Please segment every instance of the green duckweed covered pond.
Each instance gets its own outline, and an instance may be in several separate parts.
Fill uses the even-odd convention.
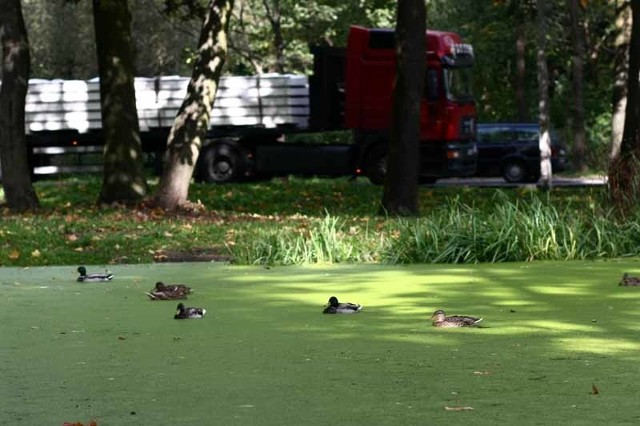
[[[617,287],[623,272],[640,275],[640,260],[619,261],[506,263],[502,264],[389,266],[371,265],[262,268],[202,263],[109,266],[116,276],[112,283],[77,284],[75,267],[0,268],[0,377],[0,417],[5,425],[52,425],[96,419],[99,426],[199,424],[212,425],[324,425],[328,423],[389,425],[440,424],[457,425],[536,424],[546,425],[637,424],[640,420],[637,398],[640,375],[640,287]],[[174,321],[175,301],[149,301],[144,294],[158,281],[188,283],[196,290],[187,303],[208,309],[204,320]],[[435,309],[484,317],[482,329],[436,329],[427,320]],[[360,314],[347,316],[324,316],[320,310],[330,295],[366,306]],[[88,266],[89,272],[103,271],[105,266]]]

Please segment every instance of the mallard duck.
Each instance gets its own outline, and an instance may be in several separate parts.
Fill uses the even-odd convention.
[[[112,280],[115,274],[109,273],[99,273],[87,274],[86,268],[83,266],[78,266],[77,271],[80,275],[77,280],[79,282],[107,282]]]
[[[173,284],[167,285],[160,281],[156,283],[153,291],[162,291],[181,292],[185,294],[189,294],[193,292],[192,288],[185,284]]]
[[[447,316],[443,310],[436,310],[431,318],[433,326],[440,327],[464,327],[475,326],[483,320],[483,318],[480,318],[468,316]]]
[[[328,303],[323,310],[323,314],[350,314],[357,313],[362,310],[363,306],[359,304],[349,303],[348,302],[340,303],[337,298],[338,297],[333,296],[329,298]]]
[[[184,284],[180,284],[166,285],[162,282],[157,282],[154,288],[150,292],[146,293],[148,297],[152,300],[167,300],[186,299],[188,294],[192,293],[192,289],[188,286]]]
[[[201,308],[189,307],[185,307],[183,303],[179,303],[175,314],[173,319],[199,319],[203,318],[206,313],[206,309]]]
[[[624,273],[622,278],[619,284],[619,286],[640,286],[640,278],[638,277],[632,276],[627,273]]]

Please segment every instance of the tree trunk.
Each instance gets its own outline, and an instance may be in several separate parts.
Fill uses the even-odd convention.
[[[381,207],[388,213],[395,215],[413,215],[418,213],[418,188],[420,128],[420,106],[423,90],[425,70],[426,32],[426,9],[424,0],[399,0],[397,10],[396,36],[397,54],[397,72],[393,100],[393,107],[388,156],[388,164]]]
[[[572,73],[573,103],[573,163],[577,171],[584,172],[587,170],[586,160],[585,156],[586,152],[586,138],[585,121],[584,98],[584,67],[585,35],[582,20],[582,13],[580,0],[570,0],[570,12],[572,27],[573,50]]]
[[[528,111],[526,99],[525,83],[526,79],[526,29],[524,17],[524,12],[515,14],[518,21],[516,24],[516,65],[515,88],[515,93],[517,112],[517,120],[521,122],[527,121]]]
[[[20,212],[35,209],[40,205],[31,181],[25,133],[25,103],[30,73],[30,57],[29,46],[26,29],[23,18],[20,0],[0,0],[0,41],[2,45],[2,84],[0,90],[0,168],[2,172],[2,183],[5,194],[6,203],[11,210]]]
[[[631,19],[631,12],[629,3],[625,1],[616,11],[616,29],[617,33],[615,41],[614,77],[613,100],[613,108],[610,161],[614,161],[618,156],[623,135],[627,97],[627,83],[628,61],[629,43],[632,24]]]
[[[198,56],[195,62],[192,77],[187,90],[187,95],[179,110],[168,139],[168,153],[165,166],[155,198],[156,205],[168,210],[176,209],[187,203],[189,185],[203,140],[207,133],[219,80],[227,53],[227,33],[230,15],[233,8],[233,0],[210,0],[207,15],[204,21],[198,46]]]
[[[142,149],[140,137],[134,85],[134,71],[132,45],[130,29],[131,17],[126,0],[93,0],[93,9],[100,83],[102,128],[105,142],[103,182],[98,201],[106,203],[119,202],[131,204],[141,200],[147,193],[147,186],[144,174]]]
[[[550,121],[549,112],[549,77],[547,65],[546,50],[547,22],[547,9],[546,0],[537,0],[537,68],[538,80],[539,102],[539,120],[540,134],[539,145],[541,161],[540,164],[540,178],[543,187],[549,189],[552,187],[551,150],[550,145],[549,125]]]
[[[640,69],[640,1],[631,1],[632,17],[632,26],[629,47],[627,85],[627,99],[623,134],[619,154],[610,164],[608,177],[610,193],[613,202],[623,213],[629,205],[635,208],[640,191],[640,176],[639,172],[640,158],[640,93],[639,89]]]

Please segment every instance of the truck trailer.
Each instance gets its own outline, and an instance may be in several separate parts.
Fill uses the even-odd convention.
[[[314,67],[312,76],[270,74],[248,77],[230,76],[221,78],[211,118],[211,124],[197,162],[194,177],[200,181],[222,183],[282,175],[365,176],[377,184],[384,182],[396,67],[395,35],[393,30],[351,26],[346,48],[313,47]],[[455,33],[429,30],[426,34],[424,92],[420,107],[420,177],[423,182],[433,182],[439,178],[472,176],[476,167],[476,109],[471,90],[474,61],[473,49]],[[26,109],[27,140],[34,176],[73,172],[100,171],[100,164],[86,162],[88,158],[100,158],[104,143],[101,127],[99,80],[32,80],[29,85]],[[135,91],[143,153],[157,165],[161,164],[171,126],[184,97],[189,80],[183,77],[135,78]],[[323,143],[317,141],[318,136],[330,131],[351,131],[352,143]],[[313,133],[315,142],[298,142]],[[78,160],[69,164],[69,154]]]

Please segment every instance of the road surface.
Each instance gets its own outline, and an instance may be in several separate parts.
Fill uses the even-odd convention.
[[[516,184],[508,183],[503,179],[499,177],[491,178],[483,178],[475,177],[473,178],[459,178],[439,179],[435,184],[426,186],[442,187],[455,186],[490,187],[530,187],[539,186],[541,182],[535,183],[522,183]],[[595,175],[579,177],[575,176],[570,177],[566,176],[557,175],[553,177],[553,186],[560,187],[583,186],[601,186],[606,184],[607,180],[606,176],[599,176]]]

